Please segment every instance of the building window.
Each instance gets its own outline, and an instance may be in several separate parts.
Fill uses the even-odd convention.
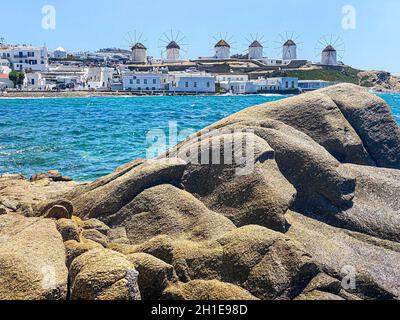
[[[131,84],[133,84],[133,79],[130,79],[129,82]]]
[[[139,84],[140,84],[140,79],[137,79],[136,83]]]
[[[290,88],[289,87],[289,82],[287,81],[286,80],[285,85],[286,89]]]
[[[157,79],[153,79],[153,84],[156,84],[157,83]]]
[[[189,82],[185,82],[185,87],[188,88],[189,88]]]
[[[211,84],[210,86],[210,82],[207,82],[207,87],[210,88]]]
[[[292,81],[292,86],[293,90],[295,87],[295,83],[296,82]]]
[[[147,79],[144,79],[144,84],[147,84],[148,80],[147,82]]]
[[[194,82],[194,88],[197,88],[197,82]]]

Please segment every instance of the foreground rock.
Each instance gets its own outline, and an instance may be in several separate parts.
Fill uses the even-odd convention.
[[[0,300],[62,300],[67,298],[67,285],[68,271],[65,264],[65,249],[61,236],[58,232],[54,221],[46,219],[28,218],[13,214],[0,216]]]
[[[185,189],[199,198],[208,207],[226,216],[237,226],[241,226],[249,224],[259,224],[281,232],[286,229],[285,213],[293,202],[296,191],[280,172],[276,163],[274,151],[266,141],[251,133],[234,133],[232,134],[223,134],[212,137],[205,135],[200,142],[189,143],[170,155],[181,157],[188,162],[182,181]],[[238,149],[243,150],[238,157]]]
[[[71,299],[76,300],[140,300],[140,293],[137,283],[138,273],[130,262],[122,255],[111,250],[99,249],[90,251],[75,259],[70,268],[71,290]]]
[[[400,169],[400,128],[397,123],[390,108],[383,99],[369,93],[365,90],[359,87],[350,85],[343,85],[321,90],[321,93],[325,94],[332,99],[355,130],[363,141],[365,147],[378,166],[390,168]]]
[[[234,225],[231,221],[219,214],[209,210],[198,200],[189,193],[170,185],[162,185],[147,190],[137,196],[133,201],[123,208],[116,214],[107,218],[111,227],[117,227],[124,226],[128,237],[132,244],[136,244],[147,241],[156,236],[162,234],[174,238],[182,238],[202,240],[211,239],[215,238],[224,233],[233,229]]]
[[[68,196],[73,200],[76,215],[85,218],[97,218],[104,219],[108,216],[117,212],[132,201],[136,196],[146,189],[161,184],[171,182],[175,182],[180,180],[186,165],[184,161],[180,161],[176,159],[166,159],[158,161],[139,162],[125,168],[121,169],[115,173],[90,185],[77,189]]]
[[[192,281],[188,283],[179,283],[173,284],[164,291],[163,299],[170,300],[239,300],[243,301],[248,300],[258,300],[245,290],[232,284],[224,283],[215,280],[209,281],[203,281],[199,280],[197,281]]]
[[[79,184],[74,182],[55,182],[47,178],[36,180],[32,182],[28,181],[23,175],[5,174],[0,176],[0,214],[13,213],[17,213],[28,217],[39,216],[44,216],[47,212],[40,211],[41,206],[55,200],[61,199],[63,194],[72,190]],[[69,210],[67,214],[71,214]],[[46,209],[51,210],[51,207]]]
[[[400,244],[388,242],[360,234],[338,229],[309,218],[307,218],[297,213],[289,213],[288,217],[291,227],[288,233],[289,237],[298,241],[303,244],[305,248],[322,268],[324,272],[336,278],[341,279],[345,276],[354,274],[356,285],[355,293],[365,298],[382,299],[400,298],[400,290],[398,283],[400,276],[400,270],[398,266],[400,262]]]

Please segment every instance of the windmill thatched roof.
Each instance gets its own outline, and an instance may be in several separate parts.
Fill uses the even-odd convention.
[[[328,45],[323,51],[324,52],[336,52],[336,50],[332,45]]]
[[[181,49],[179,45],[174,41],[172,41],[168,44],[167,49]]]
[[[284,46],[296,46],[296,43],[292,40],[291,39],[287,40],[284,44]]]
[[[215,46],[216,48],[219,47],[226,47],[230,48],[230,46],[225,40],[221,39],[220,42],[219,40]]]
[[[248,47],[253,48],[260,48],[264,47],[260,44],[260,42],[256,40]]]
[[[147,50],[147,49],[143,44],[138,42],[138,43],[135,44],[132,48],[132,50],[138,49],[142,49]]]

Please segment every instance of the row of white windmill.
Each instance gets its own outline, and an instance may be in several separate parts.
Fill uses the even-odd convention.
[[[342,59],[345,50],[343,42],[339,36],[330,35],[322,37],[317,43],[315,50],[317,56],[320,56],[320,63],[323,65],[338,65],[338,59]],[[188,45],[185,41],[185,36],[179,32],[175,33],[171,30],[170,34],[164,33],[159,40],[160,44],[159,48],[163,48],[161,54],[168,61],[178,61],[182,59],[181,52],[187,52],[184,48]],[[280,45],[276,50],[281,51],[283,61],[298,60],[298,52],[302,43],[298,41],[299,37],[293,34],[285,33],[285,35],[280,34],[280,41],[274,41]],[[131,32],[124,37],[125,42],[129,43],[129,47],[132,51],[131,61],[138,63],[142,63],[147,62],[147,49],[142,40],[143,34],[139,35],[135,32],[133,37]],[[234,43],[228,34],[223,35],[219,33],[218,37],[214,37],[215,42],[214,47],[214,55],[208,59],[226,60],[231,58],[231,50]],[[249,60],[267,60],[264,56],[265,42],[263,37],[258,35],[255,36],[251,35],[250,39],[245,38],[249,44],[246,53]]]

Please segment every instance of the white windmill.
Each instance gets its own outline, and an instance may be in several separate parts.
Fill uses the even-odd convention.
[[[279,43],[283,43],[283,45],[278,49],[282,49],[282,60],[286,61],[293,60],[297,60],[298,55],[297,57],[298,45],[301,44],[297,41],[299,37],[300,36],[295,36],[294,32],[290,33],[286,32],[285,35],[280,34],[280,39]]]
[[[231,47],[230,42],[232,39],[232,37],[229,37],[227,33],[226,33],[224,37],[221,32],[219,35],[214,37],[214,41],[215,39],[216,43],[214,46],[214,58],[220,60],[226,60],[231,58]]]
[[[136,31],[134,31],[132,36],[132,32],[129,32],[125,35],[124,40],[128,45],[123,47],[128,47],[131,51],[131,61],[135,63],[146,63],[148,54],[147,53],[147,49],[145,45],[143,43],[142,36],[143,38],[143,34],[142,32],[139,36]]]
[[[339,36],[329,35],[330,36],[325,36],[320,39],[317,44],[316,51],[316,55],[320,55],[320,61],[321,65],[334,66],[338,65],[338,59],[342,60],[345,51],[345,47],[344,43]]]
[[[264,58],[264,40],[263,42],[264,37],[257,34],[254,38],[253,35],[250,35],[250,39],[246,38],[247,42],[251,44],[249,46],[248,49],[248,59],[255,60],[263,60]]]
[[[188,45],[183,42],[187,38],[179,31],[175,33],[171,30],[169,35],[165,32],[159,40],[161,43],[161,48],[165,48],[166,60],[169,61],[179,61],[181,58],[181,51],[186,52],[182,47]],[[162,52],[163,56],[164,52]]]

